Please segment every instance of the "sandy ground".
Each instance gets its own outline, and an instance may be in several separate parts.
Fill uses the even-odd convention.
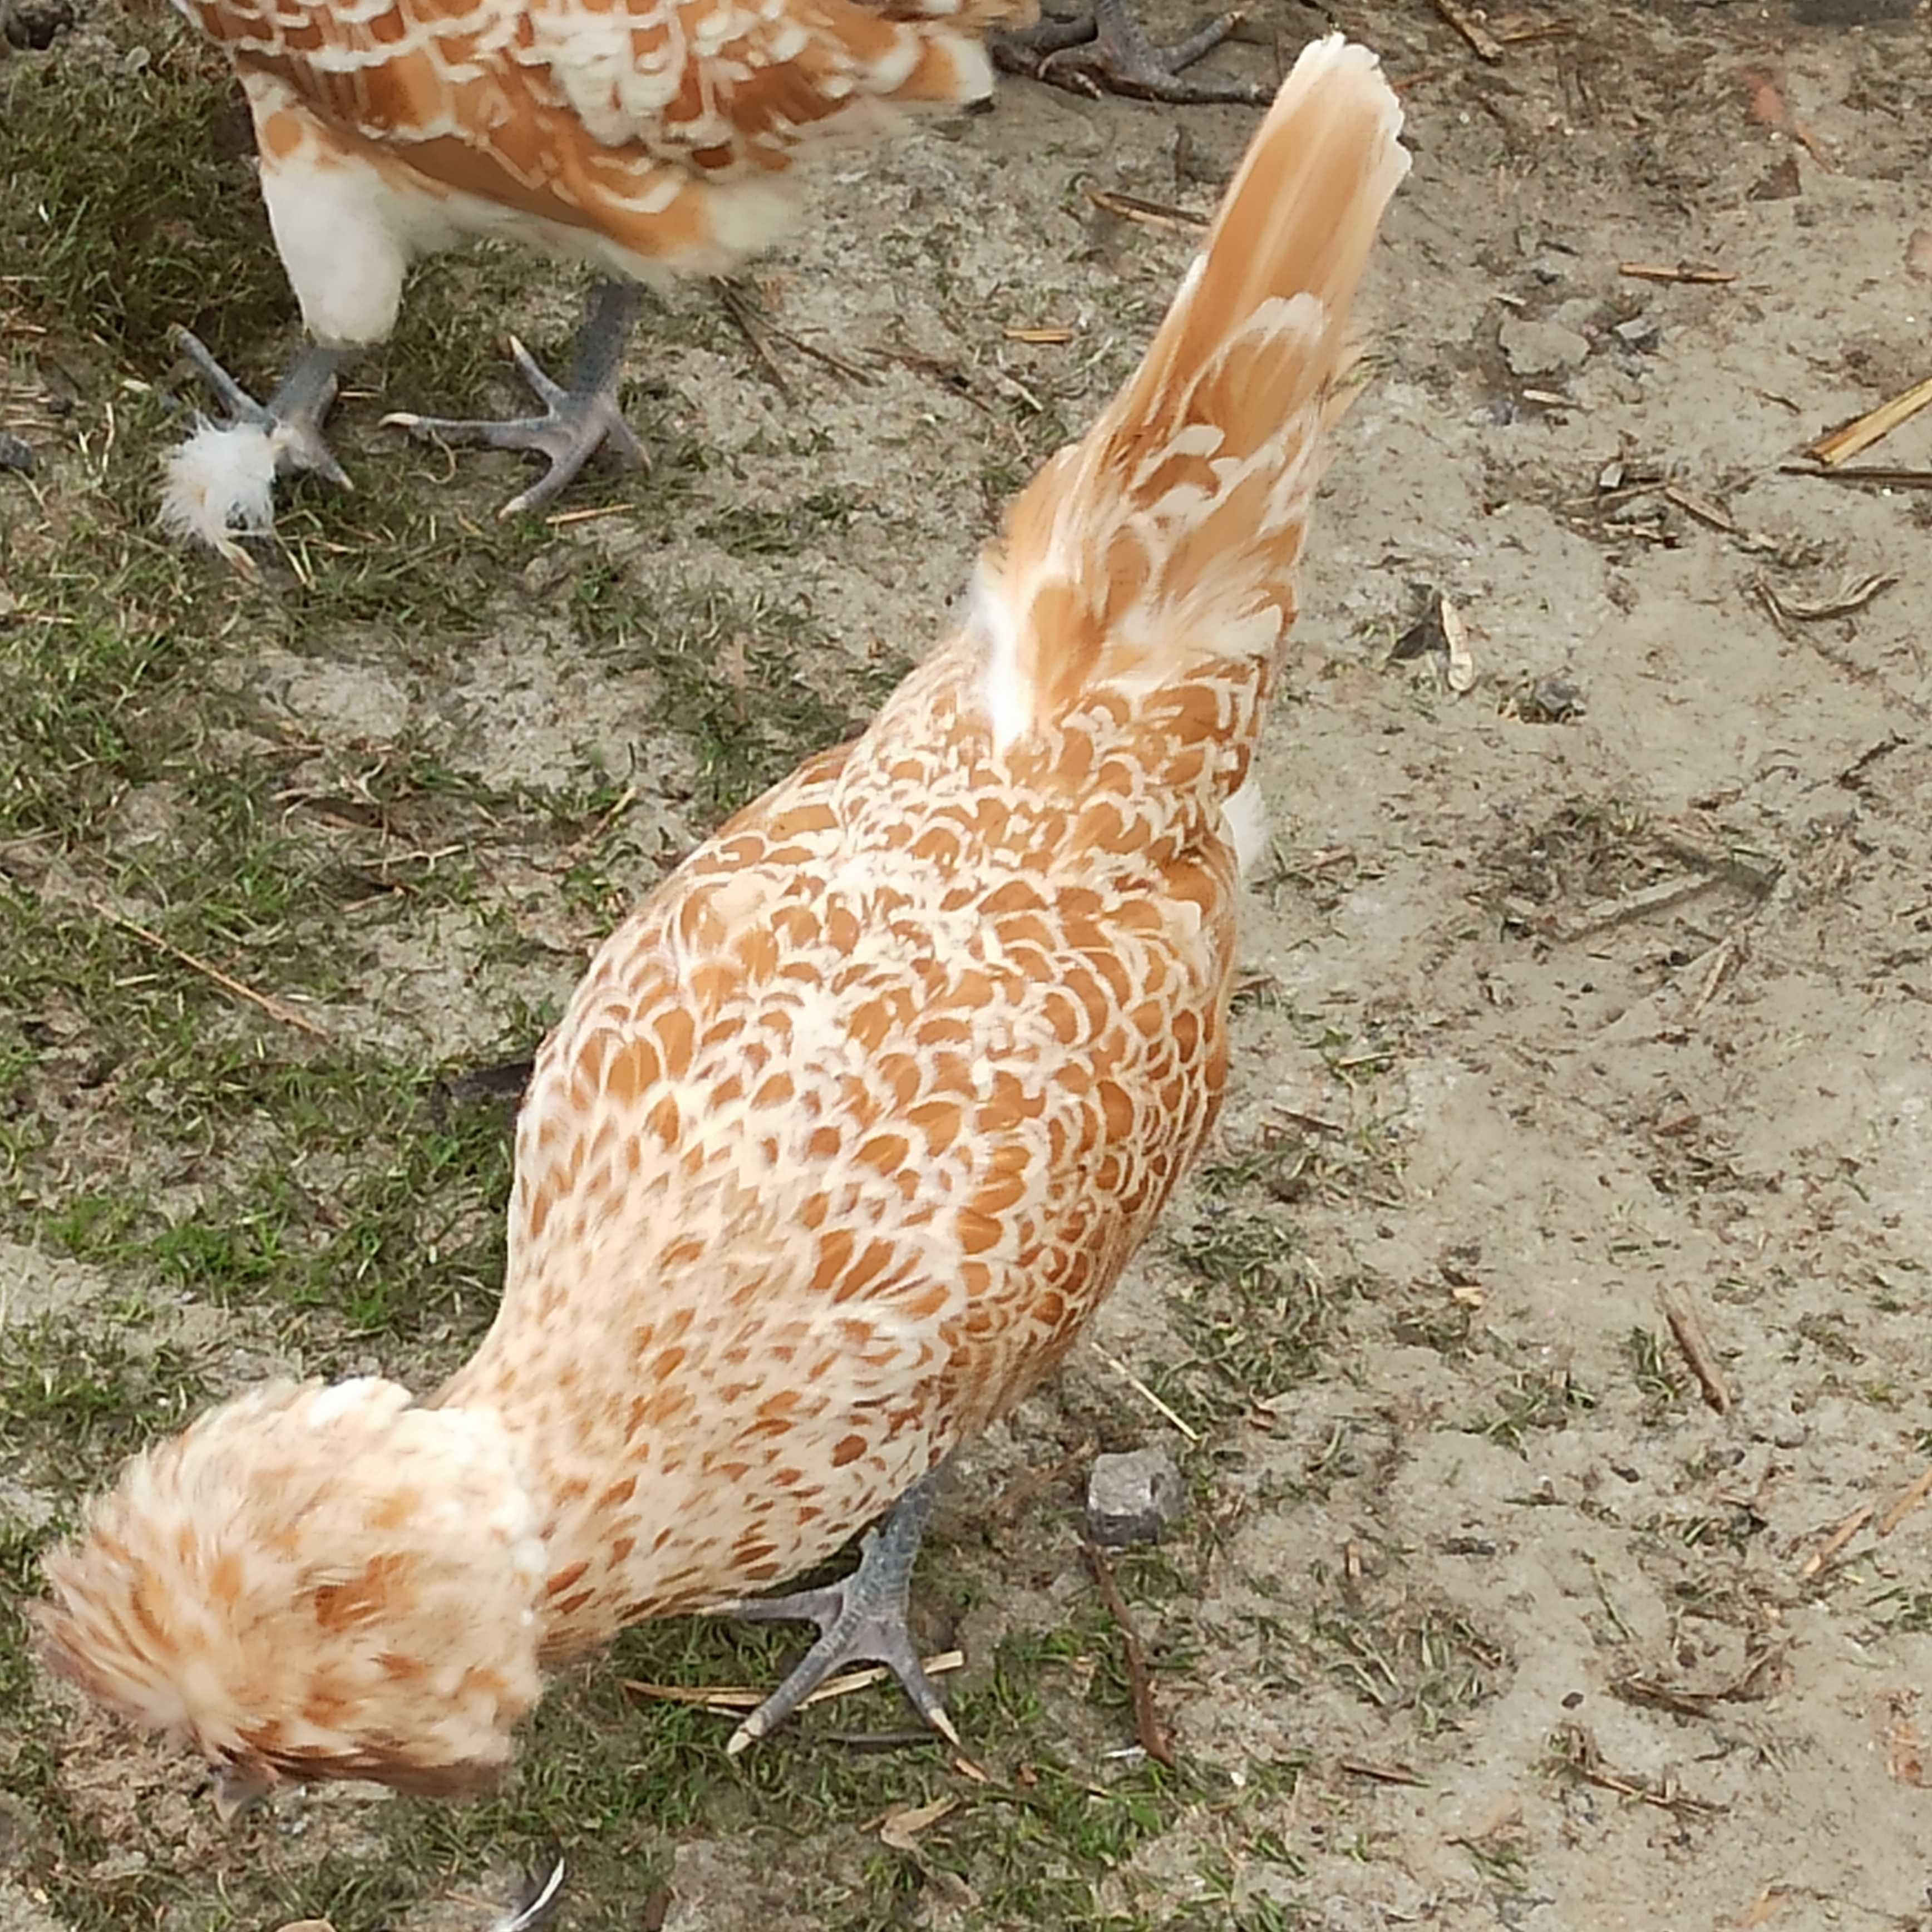
[[[1083,1460],[1095,1448],[1162,1444],[1186,1464],[1192,1501],[1169,1552],[1179,1586],[1136,1612],[1182,1762],[1259,1802],[1236,1838],[1205,1802],[1136,1840],[1069,1924],[1618,1928],[1932,1925],[1932,1507],[1892,1512],[1932,1456],[1932,754],[1924,614],[1932,609],[1932,494],[1784,473],[1807,442],[1932,373],[1932,17],[1874,0],[1524,8],[1488,64],[1427,4],[1368,0],[1334,12],[1403,82],[1415,160],[1365,298],[1378,374],[1344,430],[1308,568],[1299,657],[1262,765],[1276,835],[1248,926],[1236,1076],[1209,1183],[1189,1190],[1066,1375],[973,1452],[939,1520],[938,1567],[971,1606],[934,1619],[982,1673],[1002,1636],[1054,1629],[1090,1589],[1076,1538]],[[782,326],[863,362],[862,386],[778,345],[787,395],[728,331],[673,329],[633,349],[661,432],[710,451],[694,501],[778,509],[830,490],[841,507],[790,553],[746,557],[681,520],[565,526],[479,640],[238,655],[237,681],[319,742],[421,740],[505,787],[596,758],[625,774],[637,886],[702,832],[688,748],[654,730],[652,674],[587,649],[560,614],[590,560],[635,584],[705,579],[812,614],[817,687],[843,692],[932,637],[1000,500],[1126,368],[1187,254],[1186,236],[1097,210],[1089,186],[1202,210],[1238,156],[1252,113],[1086,101],[1013,82],[991,114],[832,170],[807,231],[760,271]],[[783,1864],[760,1826],[667,1834],[669,1927],[1006,1922],[932,1867],[876,1922],[822,1902],[884,1851],[856,1811]],[[460,1058],[497,1037],[508,1001],[562,992],[598,918],[551,905],[536,875],[504,888],[529,949],[512,962],[399,940],[365,987],[368,1027],[412,1050]],[[1118,1708],[1076,1732],[1098,1778],[1134,1735]],[[1856,460],[1932,467],[1932,413]],[[21,1250],[19,1294],[61,1300],[68,1263]],[[1467,638],[1468,688],[1423,620],[1446,596]],[[1321,17],[1274,0],[1256,10],[1288,58]],[[1671,1306],[1702,1329],[1720,1413],[1670,1328]],[[0,1891],[0,1925],[40,1926],[28,1890]],[[562,316],[566,298],[532,276],[523,319]],[[1708,265],[1722,278],[1643,280],[1630,263]],[[1224,1258],[1260,1220],[1277,1232],[1253,1266]],[[69,1760],[119,1748],[71,1714]],[[1179,1411],[1190,1442],[1134,1390],[1124,1368]],[[1275,51],[1248,45],[1217,58],[1264,74]],[[260,1369],[245,1349],[220,1358],[218,1386]]]

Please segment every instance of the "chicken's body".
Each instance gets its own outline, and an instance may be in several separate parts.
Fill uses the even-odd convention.
[[[905,108],[970,104],[991,92],[987,28],[1033,17],[1032,0],[176,0],[182,13],[230,56],[248,96],[272,226],[310,336],[310,390],[294,415],[234,413],[285,466],[329,467],[320,430],[340,360],[387,339],[395,324],[406,268],[419,256],[476,239],[512,241],[560,260],[588,264],[626,286],[725,272],[783,234],[797,205],[794,165],[816,141],[879,134]],[[574,456],[529,436],[559,466],[518,503],[544,501],[613,425],[615,355],[599,389],[580,392],[585,419]],[[214,483],[177,474],[168,502],[173,522],[214,541],[240,506]]]
[[[636,1618],[706,1608],[789,1576],[830,1552],[1050,1370],[1110,1287],[1207,1130],[1221,1091],[1236,860],[1220,810],[1247,754],[1212,742],[1220,719],[1252,716],[1264,671],[1218,658],[1161,716],[1096,700],[1000,754],[986,722],[982,649],[963,639],[908,682],[859,746],[819,760],[718,836],[604,950],[539,1060],[520,1122],[507,1298],[482,1351],[437,1400],[503,1416],[559,1516],[562,1562],[546,1593],[547,1648],[579,1648]],[[1201,771],[1186,790],[1149,782],[1192,751]],[[592,1470],[637,1478],[627,1496],[578,1479]]]
[[[1111,1288],[1206,1133],[1222,1097],[1239,865],[1259,842],[1250,760],[1294,608],[1292,580],[1342,371],[1348,308],[1383,208],[1403,172],[1396,104],[1366,54],[1331,40],[1304,55],[1142,369],[1090,434],[1036,477],[981,567],[969,622],[898,690],[857,744],[818,758],[716,834],[607,943],[540,1057],[520,1123],[505,1300],[479,1354],[425,1407],[386,1384],[243,1399],[135,1467],[76,1549],[51,1559],[56,1658],[98,1696],[253,1771],[455,1784],[501,1760],[541,1662],[587,1648],[632,1619],[718,1606],[825,1556],[1050,1372]],[[383,1446],[397,1430],[425,1455],[446,1429],[454,1486],[505,1492],[476,1537]],[[436,1620],[448,1578],[474,1570],[460,1649]]]

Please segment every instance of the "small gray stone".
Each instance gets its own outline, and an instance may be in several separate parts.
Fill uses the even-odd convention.
[[[1538,679],[1521,702],[1521,715],[1530,722],[1564,723],[1581,716],[1585,708],[1584,694],[1580,687],[1568,679],[1552,676]]]
[[[1616,325],[1614,332],[1625,345],[1634,350],[1646,350],[1654,346],[1660,337],[1660,326],[1654,319],[1647,315],[1639,315]]]
[[[1161,1531],[1178,1517],[1184,1501],[1184,1489],[1179,1468],[1163,1450],[1144,1450],[1126,1454],[1106,1454],[1097,1457],[1090,1475],[1086,1506],[1088,1532],[1096,1543],[1114,1548],[1157,1540]]]
[[[1591,345],[1584,336],[1558,322],[1512,316],[1504,320],[1500,328],[1500,344],[1512,373],[1521,377],[1566,373],[1580,368],[1588,356]]]

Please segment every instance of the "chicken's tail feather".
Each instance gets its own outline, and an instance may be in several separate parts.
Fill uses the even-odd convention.
[[[1305,49],[1254,140],[1195,262],[1142,365],[1082,442],[1061,452],[1036,478],[1011,512],[1004,540],[982,562],[974,620],[986,646],[986,700],[996,740],[1006,744],[1106,686],[1128,693],[1168,682],[1202,657],[1270,661],[1294,614],[1292,580],[1316,482],[1319,443],[1340,408],[1352,357],[1346,333],[1353,296],[1387,204],[1407,170],[1399,103],[1371,52],[1332,35]]]

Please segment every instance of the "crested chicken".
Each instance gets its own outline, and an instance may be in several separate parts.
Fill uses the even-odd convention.
[[[940,1470],[956,1447],[1011,1409],[1072,1346],[1200,1148],[1222,1098],[1240,874],[1264,836],[1252,760],[1295,609],[1294,579],[1328,432],[1348,388],[1350,306],[1385,206],[1406,169],[1398,104],[1370,52],[1332,37],[1305,50],[1265,121],[1142,364],[1085,437],[1044,466],[981,560],[965,618],[854,743],[815,758],[704,843],[604,944],[539,1057],[519,1120],[502,1304],[477,1354],[425,1400],[385,1379],[260,1388],[136,1460],[46,1565],[49,1654],[56,1669],[137,1725],[175,1732],[211,1760],[231,1801],[277,1779],[358,1777],[430,1792],[463,1789],[502,1766],[550,1666],[644,1618],[702,1612],[817,1622],[820,1639],[732,1742],[762,1736],[848,1660],[886,1663],[930,1722],[948,1728],[905,1629],[909,1577]],[[844,1582],[775,1599],[755,1594],[821,1560],[885,1512]]]
[[[322,434],[344,361],[391,334],[410,262],[465,240],[505,239],[598,270],[568,386],[557,384],[514,341],[514,357],[542,406],[532,416],[505,422],[454,421],[400,414],[388,419],[419,435],[542,454],[548,472],[506,506],[505,514],[548,502],[601,446],[640,463],[644,453],[616,406],[617,376],[642,286],[724,272],[781,236],[793,218],[800,154],[827,139],[882,133],[908,110],[970,104],[991,94],[987,29],[1033,20],[1034,0],[176,0],[184,14],[231,58],[252,110],[264,201],[310,340],[266,406],[250,396],[190,334],[182,344],[229,413],[172,453],[164,479],[164,523],[244,562],[236,535],[268,528],[277,476],[302,469],[346,482]]]

